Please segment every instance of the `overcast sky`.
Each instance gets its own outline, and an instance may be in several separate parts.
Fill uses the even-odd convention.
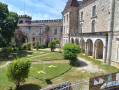
[[[8,4],[8,6],[9,10],[15,12],[20,15],[23,15],[24,13],[24,1],[25,1],[25,14],[32,16],[33,21],[34,20],[38,20],[51,19],[60,19],[62,18],[62,14],[61,13],[63,10],[66,4],[66,2],[69,0],[4,0],[0,0],[2,2]],[[77,0],[79,1],[81,0]]]

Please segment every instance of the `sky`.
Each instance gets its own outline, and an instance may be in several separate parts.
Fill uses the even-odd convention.
[[[40,20],[55,19],[61,19],[62,17],[62,16],[61,12],[63,11],[67,1],[69,0],[67,0],[0,0],[2,2],[8,5],[8,9],[11,11],[15,12],[19,15],[24,15],[24,1],[25,1],[25,14],[30,15],[28,16],[32,16],[32,20]],[[79,1],[81,0],[77,0]]]

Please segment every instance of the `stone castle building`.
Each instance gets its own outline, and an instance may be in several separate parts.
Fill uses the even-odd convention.
[[[102,59],[104,63],[106,63],[110,65],[112,63],[119,63],[119,0],[85,0],[81,1],[73,0],[68,0],[68,2],[67,2],[63,12],[62,11],[63,21],[63,45],[69,42],[71,42],[81,46],[82,50],[82,52],[86,55],[94,57],[96,59]]]
[[[20,30],[26,33],[26,34],[28,38],[26,41],[27,42],[31,42],[35,40],[38,40],[40,43],[45,44],[47,45],[50,41],[55,40],[60,40],[61,42],[61,46],[64,46],[66,43],[71,42],[81,46],[82,50],[82,54],[83,53],[86,55],[91,56],[96,59],[100,59],[104,61],[103,62],[108,64],[109,65],[112,63],[119,63],[119,0],[85,0],[81,1],[73,0],[68,0],[64,9],[62,13],[63,20],[59,19],[55,20],[39,20],[33,21],[31,20],[32,18],[26,15],[21,15],[19,18],[19,24],[18,22],[19,30]]]
[[[62,19],[50,20],[32,20],[32,17],[25,15],[20,15],[19,17],[18,24],[19,28],[18,30],[22,31],[27,37],[24,41],[23,43],[32,42],[36,40],[39,41],[40,44],[48,45],[49,42],[53,40],[60,40],[62,39],[61,35],[62,37]]]

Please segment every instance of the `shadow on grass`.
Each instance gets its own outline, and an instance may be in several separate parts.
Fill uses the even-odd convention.
[[[73,68],[74,67],[79,67],[80,65],[79,61],[75,61],[77,62],[72,62],[74,63],[70,62],[70,64]]]
[[[4,52],[0,51],[0,61],[10,61],[17,58],[26,57],[28,55],[32,55],[32,52],[22,51],[18,51]]]
[[[19,90],[40,90],[41,88],[42,87],[35,84],[26,84],[21,86],[20,86]]]

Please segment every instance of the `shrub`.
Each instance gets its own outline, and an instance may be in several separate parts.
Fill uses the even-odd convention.
[[[42,49],[46,48],[46,46],[42,44],[41,45],[40,43],[39,48]]]
[[[76,45],[72,43],[68,43],[64,45],[66,46],[63,47],[63,52],[64,58],[71,60],[70,61],[70,63],[72,63],[76,62],[77,58],[77,54],[81,53],[81,49],[79,45]]]
[[[30,69],[31,64],[29,60],[13,60],[15,61],[11,61],[7,68],[7,75],[8,79],[16,84],[16,88],[19,88],[21,82],[25,82],[25,79],[28,78],[28,74]]]
[[[34,49],[35,47],[38,51],[40,43],[38,41],[34,41],[33,43],[34,45]]]
[[[52,52],[56,49],[56,44],[59,44],[61,42],[58,40],[54,40],[56,41],[51,41],[49,45],[49,49],[50,47]]]
[[[27,43],[22,46],[23,50],[31,50],[31,43],[29,42]]]
[[[12,47],[10,46],[8,47],[4,47],[2,48],[2,52],[11,52],[12,51]]]
[[[19,43],[15,44],[12,45],[14,51],[18,51],[22,50],[22,45]]]
[[[27,46],[27,50],[31,50],[31,44],[32,43],[28,42],[26,48]]]

